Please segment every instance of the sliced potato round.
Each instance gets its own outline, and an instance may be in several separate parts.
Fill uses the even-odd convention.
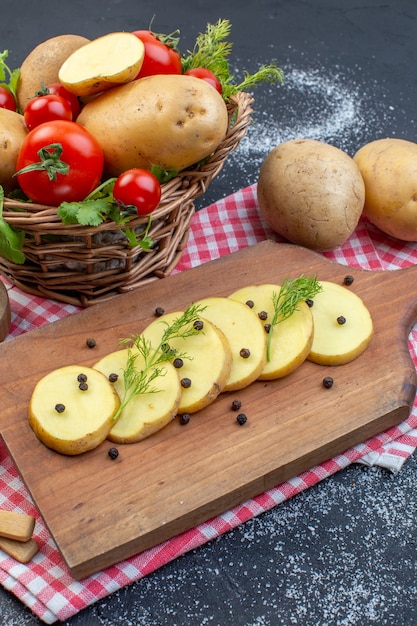
[[[68,455],[78,455],[96,447],[105,440],[113,424],[113,417],[119,408],[120,402],[117,393],[105,375],[93,368],[77,365],[69,365],[52,371],[39,380],[34,389],[29,406],[29,423],[39,440],[48,447],[60,453]],[[87,377],[86,381],[87,389],[81,390],[78,377],[81,373]]]
[[[181,390],[179,378],[177,371],[173,365],[168,361],[160,366],[160,374],[155,377],[150,384],[149,393],[139,394],[133,397],[122,411],[119,417],[112,427],[108,435],[108,439],[114,442],[124,444],[138,442],[148,437],[164,427],[176,416],[181,395]],[[117,374],[118,378],[113,384],[121,400],[124,392],[123,372],[126,368],[129,352],[127,348],[107,354],[93,366],[108,377],[112,374]],[[135,368],[140,371],[144,366],[143,358],[138,352],[135,361]],[[148,375],[152,375],[155,368],[151,368]]]
[[[115,86],[129,82],[136,78],[142,65],[145,51],[143,42],[131,32],[112,32],[91,41],[73,52],[64,62],[59,71],[59,80],[66,89],[80,97],[94,95]]]
[[[283,377],[289,374],[299,367],[307,358],[311,349],[314,331],[313,318],[309,307],[305,302],[300,301],[297,308],[291,316],[275,325],[269,332],[267,336],[268,349],[266,363],[259,377],[260,380],[270,380]],[[273,319],[274,313],[273,299],[275,294],[279,293],[281,286],[274,284],[261,284],[259,285],[250,285],[240,289],[230,295],[230,299],[237,300],[245,304],[249,302],[253,303],[252,310],[256,313],[263,328]],[[266,312],[266,320],[261,320],[258,316]]]
[[[230,391],[242,389],[257,379],[265,367],[266,357],[266,333],[259,322],[259,318],[251,309],[241,302],[227,298],[219,297],[209,297],[196,302],[196,305],[205,307],[203,313],[205,318],[209,320],[221,330],[229,343],[232,356],[232,367],[224,391]]]
[[[181,397],[177,413],[195,413],[212,403],[223,390],[230,374],[232,363],[232,357],[229,345],[223,333],[209,321],[202,317],[203,329],[187,337],[171,339],[170,347],[188,356],[182,359],[183,365],[178,370],[181,383]],[[154,346],[159,346],[166,324],[170,325],[181,316],[182,312],[171,312],[156,319],[143,331],[142,336]],[[191,384],[187,387],[182,386],[187,379]]]
[[[373,336],[373,322],[369,311],[360,297],[345,287],[332,282],[320,281],[322,289],[313,299],[312,311],[314,323],[314,336],[311,351],[308,357],[310,361],[323,365],[340,365],[348,363],[362,354],[368,346]]]

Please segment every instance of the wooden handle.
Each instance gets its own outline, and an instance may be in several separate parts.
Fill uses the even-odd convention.
[[[33,533],[35,525],[35,518],[29,515],[13,512],[2,510],[0,510],[0,537],[7,538],[22,542],[27,542],[31,537]]]

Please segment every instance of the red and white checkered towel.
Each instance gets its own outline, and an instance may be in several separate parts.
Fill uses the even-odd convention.
[[[37,521],[34,536],[40,546],[40,551],[29,564],[19,564],[0,550],[0,582],[26,605],[43,621],[49,624],[69,618],[85,607],[157,569],[168,562],[273,507],[352,463],[376,464],[397,472],[417,447],[417,401],[409,417],[405,422],[286,482],[245,503],[170,540],[81,581],[75,581],[68,572],[54,543],[27,492],[4,446],[0,442],[0,508],[28,513],[35,516]],[[259,214],[256,199],[256,188],[254,184],[196,213],[193,219],[188,246],[176,271],[181,271],[246,247],[268,238],[280,241],[266,226]],[[353,236],[342,247],[330,252],[325,252],[325,256],[343,265],[373,270],[393,270],[417,264],[417,245],[397,241],[385,236],[365,221],[361,221]],[[7,284],[12,312],[12,323],[8,340],[17,335],[77,312],[77,308],[26,294]],[[417,367],[417,330],[413,329],[409,337],[409,349],[414,362]]]

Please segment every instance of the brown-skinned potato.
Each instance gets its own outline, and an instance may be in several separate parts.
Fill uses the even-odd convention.
[[[323,142],[310,139],[297,139],[285,142],[277,146],[266,156],[259,173],[257,191],[259,207],[264,218],[272,229],[291,242],[315,250],[331,249],[343,244],[355,230],[363,210],[365,195],[364,183],[358,167],[350,156],[339,148]]]
[[[20,68],[20,75],[17,90],[17,101],[19,110],[23,113],[28,101],[33,98],[42,87],[58,81],[58,77],[59,71],[64,61],[77,49],[89,42],[90,40],[80,35],[72,34],[63,34],[48,39],[38,44],[27,56],[23,61]]]
[[[124,171],[136,167],[148,169],[155,165],[163,169],[180,171],[206,158],[217,148],[224,138],[228,127],[227,107],[222,97],[211,85],[200,79],[183,75],[153,75],[109,90],[86,103],[76,121],[86,127],[98,140],[104,153],[106,173],[110,176],[117,176]]]

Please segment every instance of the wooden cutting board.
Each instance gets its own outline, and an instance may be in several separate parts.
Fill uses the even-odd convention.
[[[74,578],[81,579],[197,525],[408,418],[416,391],[416,373],[408,349],[408,335],[417,318],[417,268],[380,272],[351,269],[332,262],[318,254],[290,244],[265,242],[162,280],[1,344],[0,432],[23,479]],[[51,369],[73,363],[89,365],[117,347],[119,339],[138,333],[154,318],[155,307],[162,306],[167,311],[180,309],[207,295],[227,295],[238,288],[252,283],[277,282],[304,274],[341,283],[348,272],[356,279],[350,288],[362,298],[374,319],[375,335],[369,348],[360,358],[344,366],[329,368],[306,362],[295,372],[282,380],[255,383],[241,392],[221,395],[212,406],[193,416],[189,424],[182,427],[177,420],[150,438],[138,444],[119,446],[119,457],[112,461],[107,454],[110,444],[106,442],[95,450],[78,457],[65,457],[49,450],[37,441],[27,422],[27,404],[36,381]],[[238,397],[249,420],[240,427],[229,405]],[[321,380],[331,374],[335,381],[332,389],[325,389]],[[95,349],[86,346],[88,336],[97,340]]]

